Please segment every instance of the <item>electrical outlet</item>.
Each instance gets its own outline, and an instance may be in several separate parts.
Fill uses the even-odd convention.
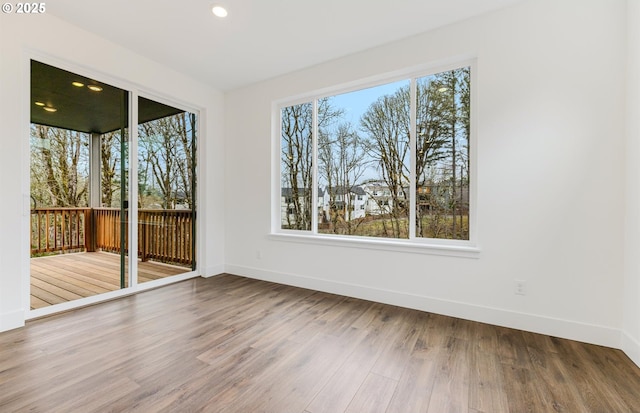
[[[526,281],[524,280],[520,280],[516,279],[515,281],[514,279],[514,293],[517,295],[526,295],[527,290],[526,287]]]

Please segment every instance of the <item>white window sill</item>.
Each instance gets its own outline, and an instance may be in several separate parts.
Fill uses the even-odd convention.
[[[470,258],[478,259],[480,255],[480,248],[468,241],[426,240],[409,240],[370,238],[363,237],[305,233],[283,232],[272,233],[267,237],[273,240],[280,241],[321,245],[368,249],[412,253]]]

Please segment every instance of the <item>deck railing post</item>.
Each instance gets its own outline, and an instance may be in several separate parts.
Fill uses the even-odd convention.
[[[84,232],[85,250],[88,252],[95,252],[96,250],[95,224],[94,215],[94,208],[88,208],[84,210]]]
[[[139,226],[140,230],[139,237],[140,245],[141,261],[144,262],[148,260],[147,243],[147,228],[148,224],[146,218],[147,218],[145,212],[139,210],[138,214],[139,218]]]

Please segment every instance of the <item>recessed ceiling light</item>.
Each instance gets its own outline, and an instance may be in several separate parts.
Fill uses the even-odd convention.
[[[97,92],[99,92],[103,90],[103,88],[99,86],[95,85],[88,85],[87,87],[91,90]]]
[[[36,106],[40,106],[42,107],[46,105],[42,102],[37,101],[35,102],[34,102]]]
[[[56,108],[50,107],[43,107],[44,110],[48,112],[56,112],[57,110]]]
[[[227,10],[223,7],[218,5],[214,6],[213,5],[212,12],[213,14],[218,17],[223,18],[227,16],[228,14]]]
[[[72,85],[78,87],[83,87],[84,85],[83,83],[76,81],[72,82]]]

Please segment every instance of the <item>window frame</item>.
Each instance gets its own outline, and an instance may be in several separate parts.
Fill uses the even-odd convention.
[[[477,211],[477,152],[477,107],[476,103],[477,87],[477,62],[475,58],[453,60],[440,64],[425,65],[380,75],[287,98],[272,101],[271,178],[271,229],[269,238],[274,240],[319,245],[360,248],[473,258],[479,258]],[[411,191],[409,225],[409,237],[405,239],[318,233],[318,214],[312,213],[310,230],[283,229],[281,207],[281,136],[282,108],[307,103],[313,104],[313,138],[312,143],[313,160],[312,211],[318,211],[318,153],[317,146],[318,127],[317,122],[318,100],[324,98],[396,82],[403,80],[410,80],[411,102],[411,151],[410,158],[411,172],[410,185]],[[416,215],[416,181],[415,158],[416,136],[416,79],[464,67],[470,67],[470,117],[469,156],[470,167],[469,192],[469,240],[463,240],[416,237],[415,223]]]

